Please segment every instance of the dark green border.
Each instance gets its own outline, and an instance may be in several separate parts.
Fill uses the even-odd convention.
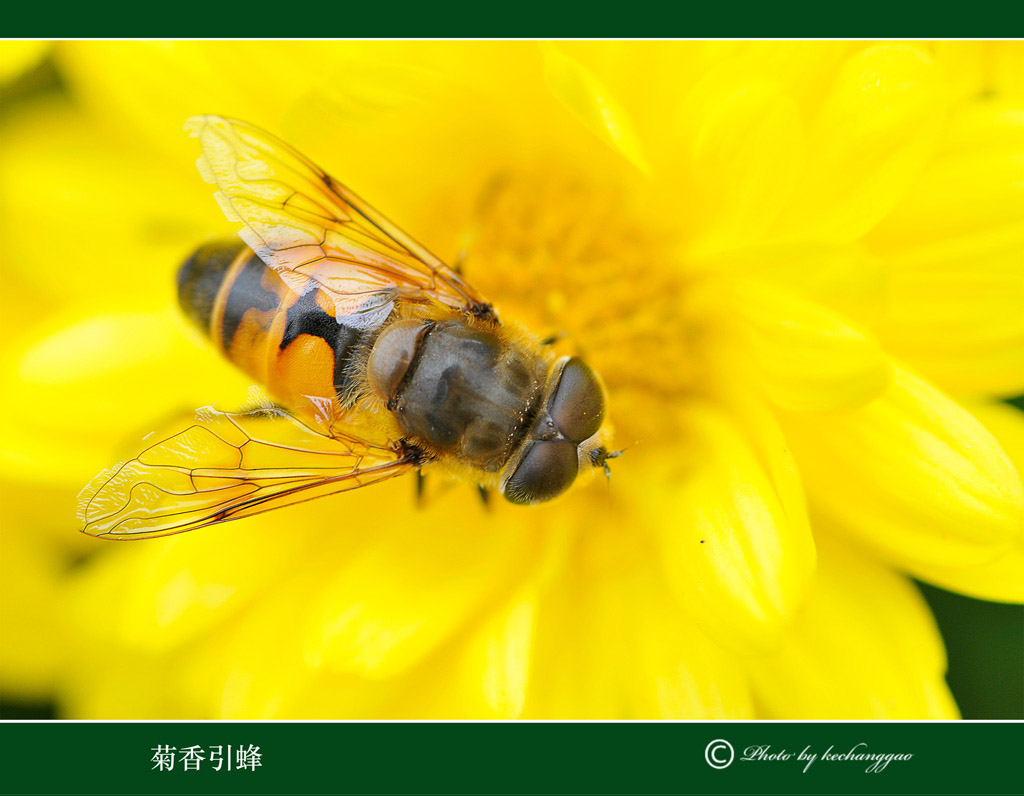
[[[407,723],[61,723],[0,723],[0,783],[7,794],[107,793],[454,794],[472,793],[621,794],[743,793],[1013,794],[1023,790],[1020,756],[1024,743],[1024,724],[944,723]],[[159,745],[192,746],[252,744],[260,747],[262,766],[254,771],[152,771],[152,749]],[[871,752],[913,754],[909,760],[890,762],[882,772],[866,773],[866,762],[817,760],[806,773],[796,760],[742,760],[746,748],[770,744],[769,752],[828,749],[841,753],[862,742]],[[730,742],[735,750],[734,763],[718,771],[704,759],[708,744],[719,739]]]
[[[514,37],[518,38],[617,37],[796,37],[920,38],[937,37],[1011,37],[1024,35],[1024,12],[1007,3],[919,4],[866,1],[855,4],[795,3],[682,3],[648,2],[621,4],[518,2],[514,4],[482,3],[331,3],[307,2],[295,7],[286,4],[173,2],[120,10],[110,5],[58,2],[46,4],[15,2],[4,13],[3,35],[46,38],[89,37],[224,37],[356,37]]]

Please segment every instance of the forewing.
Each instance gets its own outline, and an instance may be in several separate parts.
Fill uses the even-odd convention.
[[[229,220],[242,222],[241,238],[300,295],[318,287],[333,298],[338,320],[361,329],[376,326],[389,315],[396,297],[412,301],[434,301],[480,314],[488,305],[459,275],[308,159],[277,138],[247,123],[216,116],[202,116],[190,118],[185,129],[200,141],[203,152],[197,163],[204,180],[217,186],[215,196]]]
[[[226,413],[204,408],[183,430],[154,439],[138,456],[96,476],[79,496],[79,517],[86,535],[119,540],[149,538],[174,534],[377,483],[409,471],[415,465],[410,458],[388,448],[351,436],[328,437],[317,433],[279,409],[243,413]]]

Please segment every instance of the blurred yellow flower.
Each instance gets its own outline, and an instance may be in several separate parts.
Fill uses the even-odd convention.
[[[11,81],[15,79],[38,64],[44,56],[49,46],[46,42],[22,40],[6,40],[0,51],[0,84]]]
[[[944,682],[943,644],[908,574],[976,597],[1024,603],[1024,419],[990,399],[1024,392],[1024,103],[1018,82],[1021,47],[843,43],[114,43],[61,43],[56,56],[75,102],[54,98],[4,121],[0,191],[4,279],[20,289],[2,300],[12,331],[4,336],[0,468],[5,491],[51,490],[53,510],[28,500],[5,502],[3,545],[36,550],[20,536],[51,534],[75,490],[165,416],[194,405],[242,403],[246,383],[189,331],[173,307],[173,266],[204,238],[228,228],[191,165],[198,153],[180,130],[184,118],[204,111],[239,117],[281,134],[448,260],[464,251],[467,277],[508,316],[585,354],[607,384],[618,443],[631,446],[610,484],[591,483],[549,506],[483,510],[464,484],[437,490],[424,510],[413,509],[412,485],[399,481],[182,537],[124,546],[74,539],[92,555],[65,580],[58,566],[18,567],[3,604],[60,581],[53,648],[3,643],[0,677],[27,690],[32,670],[49,671],[68,717],[950,718],[958,713]]]

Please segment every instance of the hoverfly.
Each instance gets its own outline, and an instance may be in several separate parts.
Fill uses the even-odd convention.
[[[533,334],[501,323],[494,308],[456,272],[290,146],[249,124],[216,116],[190,118],[186,130],[202,144],[198,167],[229,220],[241,222],[240,239],[201,246],[178,271],[179,300],[185,313],[232,362],[265,386],[278,404],[238,414],[201,409],[183,430],[149,444],[138,456],[96,476],[79,497],[79,516],[87,534],[110,539],[148,538],[177,533],[364,486],[427,467],[443,469],[498,491],[513,504],[537,504],[565,492],[581,472],[607,467],[608,452],[604,390],[594,371],[578,357],[556,357]]]

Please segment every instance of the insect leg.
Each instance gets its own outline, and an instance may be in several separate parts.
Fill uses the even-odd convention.
[[[540,340],[540,344],[545,347],[553,345],[560,340],[564,339],[569,335],[563,330],[546,337]]]
[[[491,489],[481,484],[477,484],[477,488],[479,496],[485,509],[489,510],[491,507]]]
[[[417,508],[423,508],[424,504],[424,499],[426,484],[426,477],[421,469],[416,469],[415,481],[416,503]]]

